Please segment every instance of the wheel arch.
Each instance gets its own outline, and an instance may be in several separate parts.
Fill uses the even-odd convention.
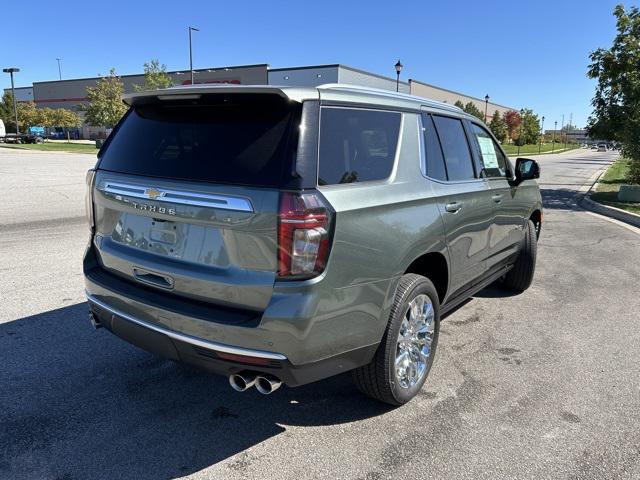
[[[414,259],[408,266],[404,273],[406,274],[411,273],[421,275],[428,278],[434,285],[438,294],[440,305],[445,301],[449,286],[449,266],[446,256],[440,252],[428,252]]]
[[[529,216],[528,220],[531,220],[534,224],[535,229],[536,233],[536,237],[539,238],[541,233],[543,216],[541,208],[535,208],[531,213]]]

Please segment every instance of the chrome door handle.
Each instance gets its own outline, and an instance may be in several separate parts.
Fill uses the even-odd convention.
[[[462,203],[460,202],[453,202],[445,205],[445,210],[450,213],[457,213],[462,207]]]
[[[496,194],[492,195],[492,198],[495,203],[500,203],[502,200],[503,195],[501,194]]]

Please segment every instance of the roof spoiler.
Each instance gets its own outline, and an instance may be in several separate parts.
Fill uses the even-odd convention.
[[[123,102],[128,105],[132,106],[154,97],[162,101],[193,99],[199,98],[203,95],[216,94],[243,93],[250,94],[265,94],[278,95],[286,99],[293,101],[301,101],[301,96],[297,94],[297,89],[293,89],[270,86],[256,86],[218,85],[202,84],[200,85],[192,85],[172,87],[164,89],[136,92],[123,95]]]

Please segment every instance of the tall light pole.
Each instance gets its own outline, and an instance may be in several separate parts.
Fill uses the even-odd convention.
[[[542,116],[541,128],[540,132],[539,149],[539,154],[541,153],[541,149],[543,141],[544,133],[544,124],[545,118],[546,117]]]
[[[485,103],[485,108],[484,119],[485,123],[487,122],[487,118],[488,102],[490,98],[488,94],[484,97]]]
[[[191,85],[195,84],[194,83],[194,72],[193,68],[192,47],[192,31],[199,31],[199,29],[191,26],[188,27],[189,39],[189,51],[190,65]]]
[[[58,57],[55,59],[57,60],[59,75],[59,80],[61,80],[62,79],[61,74],[61,59],[62,58]]]
[[[13,100],[13,105],[14,113],[16,128],[16,133],[18,136],[19,132],[17,106],[15,92],[14,82],[14,78],[13,73],[17,73],[21,70],[16,67],[12,67],[8,68],[4,68],[3,71],[5,73],[9,73],[11,80],[11,88]]]
[[[567,130],[565,133],[565,150],[567,149],[568,143],[568,136],[570,132],[570,129],[572,125],[572,113],[570,113],[570,117],[569,122],[567,125]]]
[[[399,92],[399,79],[401,71],[403,67],[403,66],[398,58],[397,64],[396,62],[395,67],[395,68],[397,76],[396,87],[396,92]]]
[[[522,133],[524,109],[521,109],[520,112],[520,124],[519,133],[518,144],[517,155],[521,154],[520,153],[520,149],[522,142]]]
[[[554,153],[555,145],[555,136],[557,128],[557,121],[554,121],[554,126],[552,142],[552,153]]]

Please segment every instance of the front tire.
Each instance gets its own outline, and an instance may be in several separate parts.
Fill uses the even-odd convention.
[[[425,277],[414,274],[406,274],[400,280],[396,293],[385,333],[373,359],[369,364],[354,370],[353,376],[356,386],[365,394],[379,401],[397,406],[407,403],[418,393],[424,384],[432,365],[436,350],[439,330],[440,310],[438,294],[432,282]]]
[[[534,223],[530,220],[528,220],[522,245],[521,250],[512,269],[506,274],[503,284],[505,288],[518,292],[523,292],[529,288],[533,280],[535,270],[537,255],[537,233]]]

